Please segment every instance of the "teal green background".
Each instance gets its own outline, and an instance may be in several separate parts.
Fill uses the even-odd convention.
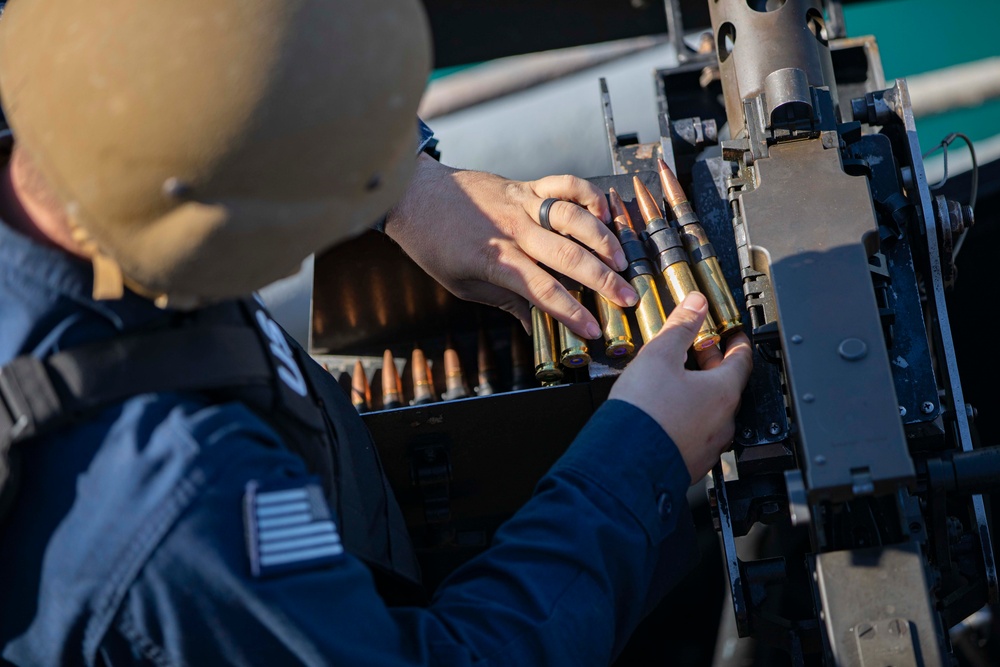
[[[848,36],[874,35],[877,40],[887,81],[962,63],[1000,55],[1000,0],[875,0],[844,6]],[[944,136],[952,132],[963,132],[976,141],[1000,134],[1000,100],[993,100],[978,108],[959,110],[938,116],[918,119],[917,125],[922,147],[926,151],[937,145]],[[436,70],[430,80],[443,77],[474,65],[464,65]]]
[[[996,0],[883,0],[844,6],[848,36],[874,35],[878,43],[887,82],[900,78],[957,64],[1000,55],[1000,3]],[[918,119],[917,127],[922,147],[925,151],[933,147],[949,132],[963,132],[976,141],[1000,134],[1000,100],[994,100],[977,108],[960,110],[937,116]]]

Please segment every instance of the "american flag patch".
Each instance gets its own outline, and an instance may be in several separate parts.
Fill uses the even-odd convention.
[[[342,559],[344,551],[340,537],[319,484],[297,482],[278,488],[262,488],[257,481],[247,483],[244,499],[244,518],[248,553],[253,577],[262,577],[330,565]]]

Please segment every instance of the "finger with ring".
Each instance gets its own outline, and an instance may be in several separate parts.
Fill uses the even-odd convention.
[[[547,198],[542,203],[539,210],[539,224],[545,229],[549,231],[554,231],[549,220],[549,214],[553,204],[561,200],[557,198]]]

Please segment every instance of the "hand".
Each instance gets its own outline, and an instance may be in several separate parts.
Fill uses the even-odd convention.
[[[701,479],[718,460],[721,454],[732,442],[735,426],[734,419],[743,389],[748,380],[752,366],[752,355],[749,341],[745,334],[740,333],[727,339],[725,353],[715,346],[695,354],[701,370],[693,371],[685,368],[688,351],[707,312],[707,302],[703,295],[692,291],[678,307],[674,308],[658,335],[644,345],[636,357],[616,381],[610,393],[610,398],[623,400],[644,411],[660,424],[678,447],[693,482]]]
[[[619,242],[606,224],[611,219],[604,193],[587,181],[573,176],[552,176],[529,182],[512,181],[486,172],[455,170],[421,154],[408,190],[387,218],[385,230],[421,268],[459,298],[497,306],[519,318],[530,334],[530,304],[536,305],[582,337],[593,339],[602,336],[596,318],[578,302],[538,263],[571,277],[623,307],[636,304],[636,291],[613,269],[625,269],[626,263]],[[542,201],[550,197],[564,199],[551,207],[549,219],[556,234],[540,227],[537,219]]]

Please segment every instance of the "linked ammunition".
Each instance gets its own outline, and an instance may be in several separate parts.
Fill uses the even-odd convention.
[[[435,402],[432,382],[430,378],[428,362],[424,353],[419,347],[415,347],[411,355],[411,369],[413,384],[413,396],[412,405],[421,405]]]
[[[595,302],[598,319],[601,325],[606,355],[610,358],[622,358],[632,354],[634,350],[634,344],[630,326],[624,310],[598,293],[595,293]]]
[[[562,379],[563,373],[559,366],[557,344],[554,322],[550,315],[532,305],[531,310],[532,320],[535,378],[543,384],[556,383]]]
[[[567,368],[580,368],[589,364],[591,360],[587,340],[578,336],[562,323],[557,322],[558,348],[558,358],[560,363]],[[583,285],[565,275],[559,275],[558,279],[569,294],[579,302],[582,302]]]
[[[654,271],[636,232],[632,221],[623,201],[615,189],[611,188],[609,194],[611,212],[613,219],[614,230],[622,246],[628,265],[623,274],[640,296],[635,308],[635,316],[644,342],[650,341],[663,326],[666,320],[666,316],[654,277]]]
[[[444,352],[444,366],[446,391],[442,395],[442,400],[453,400],[467,397],[469,393],[467,389],[462,368],[457,350],[449,343]]]
[[[511,350],[512,376],[511,389],[515,391],[536,387],[534,375],[532,354],[529,348],[528,338],[519,323],[513,323],[511,327]]]
[[[679,226],[681,239],[690,258],[697,284],[709,303],[710,312],[717,326],[717,332],[723,336],[740,330],[742,326],[739,309],[728,287],[715,251],[676,176],[663,159],[658,159],[658,168],[660,180],[666,200],[669,204]]]
[[[480,396],[491,395],[498,392],[498,379],[494,353],[491,340],[485,328],[480,328],[478,333],[477,366],[477,376],[478,382],[475,393]]]
[[[634,178],[633,183],[640,209],[646,225],[645,235],[647,244],[664,279],[675,305],[681,302],[691,291],[699,291],[678,231],[665,221],[654,199],[645,186],[638,178]],[[694,349],[701,350],[717,344],[720,339],[715,322],[709,312],[702,324],[693,344]]]
[[[382,397],[383,409],[389,410],[399,408],[403,406],[403,395],[402,382],[397,370],[391,350],[386,349],[383,355],[382,374],[381,378],[382,382]]]
[[[351,395],[352,403],[359,413],[363,413],[371,410],[371,392],[365,369],[360,359],[355,363],[352,375],[352,386]]]

